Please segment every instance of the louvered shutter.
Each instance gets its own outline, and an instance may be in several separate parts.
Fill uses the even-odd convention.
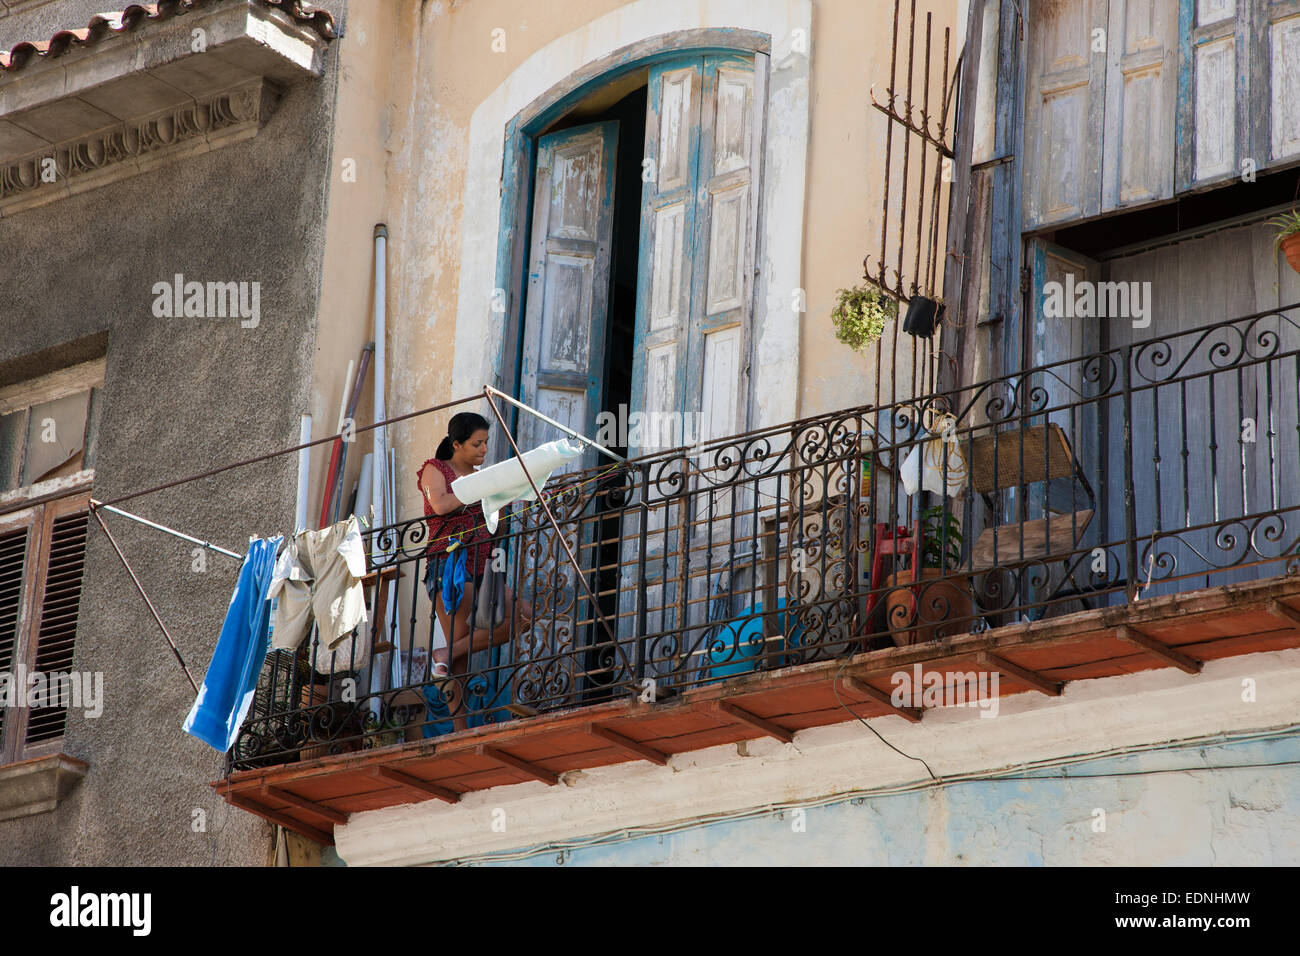
[[[26,605],[24,598],[30,531],[29,527],[18,527],[0,532],[0,674],[13,675],[18,658],[18,644],[20,635],[22,614]],[[12,707],[0,705],[0,764],[6,762],[5,733],[6,718],[13,712]]]
[[[49,677],[71,672],[81,592],[88,514],[84,510],[65,514],[55,514],[50,522],[47,565],[44,580],[40,584],[40,613],[35,642],[34,669]],[[28,748],[63,737],[67,713],[67,706],[53,706],[29,710],[23,741]]]

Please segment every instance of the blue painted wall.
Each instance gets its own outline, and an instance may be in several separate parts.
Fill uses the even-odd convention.
[[[567,866],[632,865],[1052,865],[1300,865],[1300,736],[1268,740],[1162,751],[1079,764],[1067,769],[1073,779],[1059,779],[1060,769],[1036,772],[1035,779],[965,782],[926,791],[846,801],[806,810],[806,832],[793,832],[791,812],[690,828],[684,831],[565,851],[553,850],[515,861],[494,861],[488,865]],[[1094,832],[1095,810],[1105,810],[1106,832]]]

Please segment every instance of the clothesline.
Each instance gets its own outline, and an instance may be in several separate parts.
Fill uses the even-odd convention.
[[[94,508],[108,511],[190,542],[217,553],[242,561],[245,556],[160,524],[130,512],[91,499],[91,504]],[[620,466],[612,465],[591,477],[580,482],[568,484],[544,496],[548,501],[568,491],[585,486],[602,478],[616,470]],[[430,539],[430,545],[486,528],[486,521],[456,534],[449,534]],[[523,515],[537,510],[542,506],[539,502],[530,505],[519,514]],[[378,550],[366,551],[366,556],[372,559],[378,556],[386,556],[385,552]]]

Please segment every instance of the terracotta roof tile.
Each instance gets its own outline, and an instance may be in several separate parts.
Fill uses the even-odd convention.
[[[218,0],[158,0],[158,2],[132,4],[120,11],[93,16],[85,28],[59,30],[47,40],[21,41],[9,51],[0,51],[0,72],[14,72],[20,70],[34,57],[56,57],[71,49],[92,46],[108,35],[133,31],[147,22],[165,20],[193,9],[209,5]],[[308,25],[327,41],[337,37],[335,21],[330,13],[313,7],[301,0],[256,0],[262,4],[280,9],[298,23]]]

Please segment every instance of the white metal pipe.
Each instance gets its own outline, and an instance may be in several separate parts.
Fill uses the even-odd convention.
[[[374,336],[375,346],[374,411],[375,421],[383,421],[386,417],[386,255],[387,231],[385,224],[377,224],[374,231]],[[386,524],[395,517],[385,511],[384,500],[387,484],[385,477],[388,456],[385,425],[373,430],[373,470],[371,491],[375,512],[376,526]]]
[[[374,227],[374,260],[373,315],[375,354],[373,413],[376,422],[386,419],[386,249],[388,232],[385,224],[379,223]],[[386,426],[379,426],[373,430],[372,444],[370,493],[374,527],[381,527],[396,518],[386,507],[388,466],[388,452]],[[390,678],[400,670],[400,638],[393,642],[397,649],[390,657]],[[388,588],[388,606],[395,610],[396,591],[394,582],[390,582]],[[386,639],[389,635],[387,622],[375,621],[374,630]],[[376,666],[372,672],[372,692],[381,669]],[[391,547],[383,553],[391,554]]]
[[[102,505],[92,499],[91,504],[97,509],[106,510],[155,529],[195,544],[206,549],[237,559],[242,560],[244,556],[212,544],[208,542],[167,527],[134,514],[109,505]]]
[[[373,469],[372,454],[368,453],[362,459],[360,468],[354,512],[357,516],[372,520],[369,511],[373,502],[372,487],[372,477]]]
[[[338,418],[338,424],[336,429],[336,433],[341,433],[344,429],[346,419],[348,400],[352,389],[355,366],[355,360],[350,359],[347,370],[341,400]]]
[[[309,490],[310,462],[310,448],[303,448],[299,451],[296,507],[294,528],[296,533],[306,529],[307,525],[307,506]],[[309,413],[301,416],[299,445],[303,445],[311,441],[312,425],[312,417]]]
[[[610,451],[589,438],[556,421],[522,402],[515,399],[492,386],[488,385],[483,387],[493,395],[502,399],[531,414],[535,417],[557,428],[607,456],[621,463],[626,463],[627,459]]]

